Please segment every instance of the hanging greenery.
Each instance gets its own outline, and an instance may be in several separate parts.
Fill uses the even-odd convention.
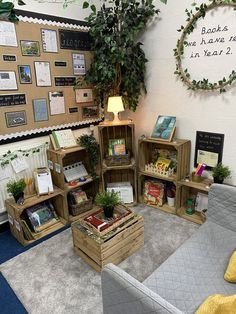
[[[18,19],[15,13],[14,7],[14,3],[12,2],[3,2],[3,0],[0,0],[0,20],[8,20],[14,22],[18,21]],[[21,0],[17,0],[17,4],[21,6],[26,4]]]
[[[186,9],[185,11],[187,14],[187,25],[185,26],[182,25],[178,31],[183,33],[177,42],[177,46],[174,50],[174,54],[176,59],[176,70],[174,73],[187,85],[189,90],[219,90],[221,94],[222,92],[226,92],[226,86],[231,85],[236,79],[236,74],[235,70],[232,70],[228,77],[224,77],[217,82],[210,82],[208,78],[204,78],[199,81],[192,79],[188,69],[187,68],[183,69],[182,61],[184,53],[184,49],[187,44],[187,36],[191,34],[194,30],[196,26],[197,22],[200,18],[204,18],[207,12],[216,8],[228,6],[236,9],[236,0],[210,0],[211,4],[201,4],[200,6],[196,6],[196,3],[192,3],[195,8],[195,11]]]
[[[45,143],[39,146],[32,148],[24,150],[16,150],[13,152],[10,151],[10,150],[5,154],[1,156],[0,157],[0,165],[3,166],[10,164],[10,162],[19,157],[22,156],[28,157],[32,155],[33,154],[41,152],[41,151],[46,149],[49,148],[49,144],[50,143],[46,142]]]
[[[95,94],[95,101],[99,104],[106,104],[108,96],[119,95],[123,97],[123,101],[128,108],[135,111],[142,91],[146,92],[145,77],[146,64],[147,60],[141,47],[142,43],[137,40],[146,27],[148,22],[159,12],[155,7],[152,0],[147,1],[123,0],[113,1],[113,6],[108,6],[103,2],[100,9],[97,13],[92,12],[87,19],[88,24],[90,28],[90,33],[92,40],[92,49],[94,52],[94,57],[90,68],[86,75],[83,83],[93,86]]]

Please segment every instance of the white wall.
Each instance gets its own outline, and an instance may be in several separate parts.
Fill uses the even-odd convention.
[[[39,13],[50,15],[57,16],[74,19],[79,20],[83,20],[87,16],[90,11],[88,10],[84,10],[82,9],[82,5],[83,1],[79,0],[73,3],[69,4],[67,8],[63,9],[63,0],[38,0],[40,1],[34,0],[24,0],[24,1],[26,5],[22,6],[14,5],[18,9]],[[94,1],[95,3],[100,1]],[[56,3],[51,3],[54,1]]]
[[[137,138],[142,134],[150,136],[158,114],[169,115],[173,115],[177,117],[177,137],[181,138],[190,139],[192,144],[191,163],[191,167],[193,167],[196,131],[202,131],[220,133],[225,134],[223,157],[223,163],[229,166],[233,171],[232,178],[228,180],[229,183],[236,184],[236,148],[235,141],[233,137],[236,132],[236,105],[235,101],[236,89],[236,83],[230,88],[227,93],[221,95],[217,92],[189,92],[184,84],[173,74],[175,70],[175,60],[173,54],[173,50],[180,35],[176,30],[182,25],[186,25],[186,17],[185,8],[191,9],[191,3],[194,1],[184,0],[178,1],[172,0],[168,0],[168,5],[165,6],[156,1],[156,5],[161,9],[160,18],[154,26],[150,27],[143,37],[144,48],[148,60],[147,71],[147,86],[148,94],[141,101],[136,114],[129,114],[134,120],[136,124]],[[230,63],[231,71],[236,69],[236,43],[234,43],[234,59],[222,57],[215,57],[215,67],[212,71],[217,74],[221,78],[228,73],[224,73],[224,68]],[[204,77],[206,64],[210,59],[200,58],[196,66],[202,68],[202,74]],[[228,22],[227,21],[218,21],[220,25]],[[201,4],[205,0],[201,0],[196,2]],[[207,17],[203,23],[208,23]],[[231,26],[235,28],[235,21]],[[217,65],[221,66],[220,71]]]

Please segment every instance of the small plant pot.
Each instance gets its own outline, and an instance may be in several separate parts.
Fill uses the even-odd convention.
[[[196,176],[194,172],[192,174],[192,181],[194,182],[198,182],[198,183],[202,182],[204,178],[200,176]]]
[[[175,203],[175,198],[173,197],[168,197],[167,195],[167,200],[168,206],[173,207],[174,207]]]
[[[22,193],[19,193],[15,195],[13,195],[14,199],[17,204],[22,205],[24,202],[24,192],[20,192]]]
[[[105,207],[103,208],[104,214],[106,218],[113,218],[114,207],[113,206],[111,207]]]
[[[217,178],[219,177],[213,177],[213,179],[214,183],[223,184],[223,181],[225,180],[221,179]]]

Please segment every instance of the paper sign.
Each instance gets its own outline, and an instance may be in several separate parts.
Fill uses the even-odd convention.
[[[17,158],[11,161],[11,164],[15,172],[18,173],[25,170],[29,167],[24,157],[20,156],[22,157],[17,157]]]
[[[17,230],[20,232],[21,231],[21,227],[18,221],[16,220],[14,220],[15,225]]]
[[[55,170],[57,173],[61,173],[61,169],[60,164],[56,163],[55,164]]]
[[[0,166],[0,181],[4,180],[10,177],[9,169],[6,167]]]
[[[53,170],[53,162],[50,160],[48,160],[48,168],[52,170]]]
[[[9,214],[8,215],[8,220],[11,225],[15,224],[14,223],[13,217]]]

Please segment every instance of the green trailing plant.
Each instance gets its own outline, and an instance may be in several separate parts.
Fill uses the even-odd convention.
[[[102,1],[101,7],[97,14],[94,10],[87,19],[88,25],[90,28],[89,32],[92,40],[92,48],[94,55],[90,69],[86,73],[82,86],[87,85],[93,86],[95,95],[95,101],[99,104],[106,104],[108,96],[121,95],[126,107],[135,111],[138,104],[141,93],[146,91],[145,81],[146,59],[144,52],[141,47],[142,43],[138,41],[139,36],[145,29],[148,23],[159,12],[155,7],[152,0],[134,1],[136,0],[117,0],[108,2],[114,4],[111,6],[106,6],[106,1]]]
[[[77,140],[80,146],[85,148],[86,152],[88,153],[90,165],[91,167],[93,177],[94,176],[96,176],[96,166],[98,165],[99,159],[99,146],[94,136],[93,135],[89,135],[85,134],[79,137],[78,140]]]
[[[49,147],[49,143],[47,142],[45,142],[45,143],[41,145],[34,148],[32,148],[24,150],[17,150],[13,152],[9,150],[8,149],[7,153],[1,156],[0,157],[0,165],[3,166],[9,165],[11,162],[12,161],[17,158],[23,156],[28,157],[32,155],[32,154],[39,153],[43,150],[47,149]]]
[[[25,179],[21,179],[17,180],[8,182],[6,186],[7,188],[7,192],[13,195],[14,196],[16,196],[22,193],[24,190],[26,186],[26,184],[24,180]]]
[[[184,47],[188,44],[187,37],[195,30],[198,20],[205,17],[206,13],[210,11],[219,7],[226,7],[224,6],[232,7],[235,11],[236,7],[236,0],[210,0],[210,3],[208,4],[203,3],[203,4],[197,6],[196,3],[193,3],[194,9],[190,10],[186,9],[185,11],[187,15],[186,26],[181,26],[177,31],[182,33],[180,39],[178,39],[176,48],[174,50],[174,54],[176,61],[176,69],[174,73],[179,77],[181,81],[185,83],[189,87],[187,88],[194,91],[197,90],[205,90],[209,91],[218,90],[221,92],[220,93],[226,92],[226,87],[232,84],[236,79],[236,74],[235,70],[232,70],[228,77],[224,77],[217,82],[210,82],[208,78],[203,78],[199,81],[192,79],[188,69],[187,68],[183,68],[182,61],[184,54]]]
[[[14,7],[14,3],[12,2],[5,2],[1,0],[0,1],[0,20],[8,20],[14,22],[18,21],[18,19],[15,13]],[[25,1],[20,0],[17,0],[17,4],[21,6],[26,4],[23,2]]]
[[[212,169],[212,174],[213,178],[217,178],[220,181],[224,181],[224,179],[228,178],[231,174],[231,172],[228,166],[226,166],[221,163],[218,164],[214,167]]]
[[[120,199],[118,193],[107,191],[103,191],[105,192],[98,193],[95,198],[95,203],[103,208],[113,208],[120,203]]]

